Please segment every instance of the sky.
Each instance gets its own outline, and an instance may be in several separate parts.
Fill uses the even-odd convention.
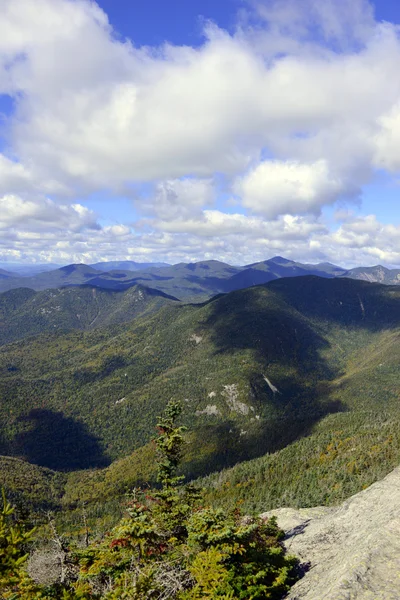
[[[332,262],[346,267],[381,264],[400,268],[400,3],[379,0],[201,0],[0,0],[0,263],[92,263],[104,260],[162,261],[171,263],[215,259],[234,264],[252,263],[278,255],[305,262]]]

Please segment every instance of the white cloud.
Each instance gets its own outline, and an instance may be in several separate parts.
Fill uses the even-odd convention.
[[[68,194],[67,188],[59,182],[49,177],[42,179],[32,168],[28,168],[19,162],[15,161],[0,153],[0,194],[33,192],[40,193]]]
[[[160,260],[172,263],[218,258],[231,264],[245,264],[263,260],[277,254],[296,260],[314,262],[329,261],[349,268],[357,264],[370,265],[381,263],[395,265],[400,263],[400,226],[382,224],[372,215],[365,217],[346,215],[346,219],[335,232],[330,232],[321,218],[286,215],[270,220],[238,214],[227,215],[219,211],[206,211],[197,220],[157,222],[153,225],[163,229],[146,232],[135,231],[122,224],[98,228],[65,226],[59,228],[56,223],[49,226],[43,221],[38,222],[29,212],[29,207],[25,207],[25,227],[12,227],[0,221],[0,254],[4,260],[66,263],[75,262],[91,263],[100,260],[114,260],[123,258],[144,262]],[[16,222],[20,222],[16,214]]]
[[[383,257],[386,256],[386,259],[389,263],[394,262],[388,258],[395,254],[400,258],[400,226],[388,225],[383,224],[378,221],[375,215],[368,215],[364,217],[357,217],[349,218],[330,236],[333,242],[340,246],[355,249],[361,249],[364,254]]]
[[[269,27],[271,33],[278,31],[282,35],[286,35],[293,39],[308,40],[312,41],[317,37],[346,48],[353,43],[364,42],[375,26],[373,5],[367,0],[353,0],[349,2],[345,0],[325,0],[321,2],[317,0],[247,0],[261,18],[265,20]]]
[[[31,232],[39,232],[42,236],[45,232],[52,231],[66,230],[76,232],[86,229],[99,229],[94,213],[85,207],[79,204],[66,205],[58,204],[47,198],[34,199],[26,199],[16,195],[10,194],[0,197],[0,230],[7,230],[18,229],[18,231],[23,232],[27,230]]]
[[[264,161],[257,166],[247,174],[236,181],[234,185],[234,192],[242,198],[244,206],[254,212],[263,214],[270,217],[288,213],[318,213],[322,206],[333,203],[347,191],[343,182],[337,177],[329,172],[329,168],[325,160],[320,160],[310,164],[300,163],[296,161]]]
[[[61,261],[144,256],[170,261],[218,257],[234,263],[261,259],[278,252],[295,258],[345,261],[400,260],[396,230],[371,217],[347,218],[333,234],[318,216],[323,206],[362,199],[362,187],[371,180],[377,167],[398,175],[400,138],[400,44],[397,26],[374,21],[372,6],[365,0],[305,0],[253,1],[258,17],[242,21],[233,35],[208,24],[203,44],[196,48],[166,44],[159,48],[140,48],[115,36],[104,12],[89,0],[3,0],[0,4],[0,91],[13,95],[16,109],[3,128],[9,146],[0,157],[0,223],[3,251]],[[111,195],[149,181],[155,194],[134,200],[142,218],[134,231],[127,221],[99,228],[94,214],[74,199],[92,191],[111,190]],[[236,214],[224,214],[222,206],[233,190],[238,204]],[[219,174],[225,175],[224,186],[218,188]]]
[[[104,233],[108,233],[117,238],[124,238],[130,235],[131,231],[131,230],[128,226],[119,224],[118,225],[108,226],[109,227],[104,227]]]
[[[9,159],[0,153],[0,193],[18,192],[19,191],[24,190],[28,187],[31,187],[31,183],[32,177],[30,172],[21,164]]]
[[[241,214],[229,214],[216,210],[205,210],[199,218],[180,219],[169,221],[155,220],[152,224],[156,230],[172,233],[187,233],[200,237],[220,237],[236,235],[244,235],[254,239],[258,237],[267,240],[285,239],[300,240],[305,240],[314,232],[326,231],[326,227],[317,220],[287,214],[275,220],[267,221],[259,217],[251,217]]]
[[[201,215],[203,208],[214,203],[215,195],[215,190],[213,182],[211,179],[202,180],[190,178],[169,180],[160,182],[156,185],[154,195],[149,199],[138,202],[144,212],[156,215],[158,219],[169,221],[173,221]]]
[[[199,48],[166,46],[156,49],[137,49],[131,43],[116,41],[104,13],[92,2],[64,0],[7,0],[1,5],[0,56],[7,67],[3,69],[3,85],[16,95],[18,111],[11,123],[11,140],[16,153],[24,164],[31,164],[45,178],[51,175],[64,183],[86,189],[118,186],[125,182],[189,176],[209,177],[217,171],[238,173],[259,156],[260,150],[266,146],[277,152],[286,145],[286,154],[278,159],[336,162],[339,142],[332,133],[346,121],[365,139],[374,133],[377,121],[399,98],[399,79],[397,72],[400,49],[395,28],[389,25],[377,25],[371,19],[367,3],[358,2],[346,9],[352,24],[361,21],[365,45],[358,52],[336,53],[324,47],[295,45],[291,52],[276,56],[268,46],[269,30],[260,33],[256,43],[252,31],[242,29],[232,36],[214,27],[207,28],[205,43]],[[327,36],[343,37],[343,20],[332,2],[318,3],[289,3],[287,8],[297,28],[301,16],[303,27],[313,26],[314,20],[304,20],[308,5],[312,7]],[[332,143],[317,155],[312,138],[322,132]],[[264,47],[259,46],[260,37],[266,41]],[[298,132],[306,134],[299,143]],[[360,152],[360,143],[351,153]],[[282,41],[289,39],[280,32]]]
[[[380,128],[375,137],[375,151],[374,160],[377,167],[385,169],[391,172],[398,173],[400,169],[400,156],[399,152],[400,142],[400,101],[387,113],[381,116],[378,120]]]

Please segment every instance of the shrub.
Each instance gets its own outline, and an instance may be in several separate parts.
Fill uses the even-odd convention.
[[[183,428],[174,424],[181,411],[179,404],[169,403],[163,417],[159,418],[157,425],[158,477],[161,488],[145,492],[136,489],[131,496],[128,507],[128,514],[105,540],[80,554],[81,573],[75,587],[76,591],[88,598],[94,597],[111,599],[125,597],[133,600],[147,598],[192,600],[201,598],[236,599],[281,599],[298,577],[298,560],[287,556],[281,542],[283,534],[273,518],[266,522],[258,518],[249,519],[243,516],[239,509],[228,511],[201,506],[202,492],[190,486],[184,486],[177,472],[183,444]]]
[[[58,583],[49,588],[40,590],[23,573],[22,569],[26,556],[22,548],[33,532],[25,533],[19,525],[11,526],[8,521],[13,509],[5,500],[0,523],[0,557],[4,557],[0,572],[0,581],[8,594],[4,598],[30,600],[48,599],[71,600],[101,599],[106,600],[142,600],[146,599],[169,600],[231,599],[248,600],[268,599],[275,600],[282,598],[298,577],[298,559],[287,556],[281,542],[283,535],[274,518],[266,522],[260,519],[244,517],[239,509],[228,511],[202,506],[203,491],[182,483],[183,477],[177,475],[184,440],[183,436],[184,428],[175,424],[182,410],[177,403],[171,402],[157,424],[158,488],[150,490],[132,490],[127,503],[127,514],[108,536],[84,549],[77,549],[67,558],[76,564],[75,581]]]

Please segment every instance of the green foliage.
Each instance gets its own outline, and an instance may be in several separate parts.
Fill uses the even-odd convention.
[[[182,411],[178,403],[170,402],[167,406],[164,416],[158,419],[157,430],[158,478],[162,489],[149,491],[145,495],[135,489],[129,504],[128,514],[106,539],[80,553],[81,574],[75,585],[76,593],[93,597],[112,598],[173,598],[185,600],[200,598],[281,599],[297,577],[297,560],[286,556],[280,541],[283,536],[274,519],[264,523],[261,519],[245,519],[238,509],[227,512],[199,506],[200,493],[181,485],[182,477],[176,474],[183,444],[183,428],[174,423]]]
[[[94,328],[127,322],[141,315],[148,315],[158,310],[163,306],[173,303],[174,299],[156,290],[139,285],[135,285],[124,291],[117,291],[102,289],[88,285],[83,287],[69,287],[57,289],[47,289],[38,293],[24,287],[0,294],[0,345],[5,344],[43,333],[65,332],[73,330],[89,330]]]
[[[2,496],[2,507],[0,513],[0,596],[3,598],[8,598],[12,599],[20,597],[19,593],[21,586],[28,590],[28,582],[23,567],[28,557],[26,550],[26,545],[31,539],[33,534],[33,530],[27,531],[17,522],[12,521],[14,509],[7,500],[3,489]]]
[[[176,428],[175,421],[182,411],[180,404],[176,402],[169,402],[163,416],[158,418],[157,426],[158,434],[156,442],[158,453],[158,472],[157,479],[164,488],[168,488],[176,486],[184,477],[176,477],[177,468],[181,458],[182,448],[184,441],[182,435],[186,428],[181,426]]]
[[[196,580],[193,597],[227,597],[248,599],[281,598],[296,580],[296,568],[298,563],[295,558],[286,556],[283,548],[279,543],[283,536],[274,519],[265,522],[259,518],[244,518],[238,509],[229,512],[207,508],[192,514],[188,524],[188,535],[187,544],[194,559],[189,569]]]
[[[398,304],[400,289],[354,281],[305,278],[283,280],[219,297],[201,306],[169,306],[123,326],[104,327],[88,332],[46,335],[0,348],[0,452],[65,473],[37,469],[25,462],[0,459],[0,470],[10,498],[19,502],[26,482],[26,505],[61,508],[66,529],[79,529],[79,506],[84,500],[91,526],[108,531],[121,516],[117,501],[130,488],[156,482],[154,451],[150,442],[155,418],[165,407],[164,397],[174,397],[185,403],[184,425],[190,429],[177,476],[184,474],[190,480],[213,473],[205,482],[210,503],[232,509],[241,500],[247,511],[259,512],[282,505],[307,505],[336,503],[388,473],[400,460],[400,425],[398,364],[400,360]],[[275,393],[265,377],[279,390]]]
[[[205,598],[214,599],[281,599],[298,577],[296,559],[286,556],[280,541],[284,535],[272,518],[269,522],[246,518],[237,510],[226,512],[199,505],[201,492],[182,485],[182,477],[176,474],[183,444],[183,428],[174,422],[181,412],[179,404],[170,401],[163,416],[158,419],[158,437],[156,441],[158,460],[158,477],[162,488],[146,491],[134,490],[129,499],[127,514],[107,536],[83,549],[75,549],[68,560],[76,565],[76,575],[67,581],[40,590],[26,575],[21,575],[21,568],[27,557],[21,549],[33,532],[25,534],[19,525],[11,528],[6,521],[14,511],[4,498],[3,518],[0,522],[0,543],[1,559],[0,584],[6,592],[5,598],[30,600],[55,598],[61,600],[119,599],[142,600],[146,598],[185,600]]]
[[[280,506],[306,506],[334,504],[383,477],[400,462],[400,426],[398,365],[400,360],[400,320],[398,308],[400,289],[349,281],[306,280],[278,281],[268,286],[236,292],[199,306],[168,307],[131,323],[87,332],[46,335],[0,348],[1,451],[40,464],[66,470],[64,474],[16,458],[0,457],[0,472],[8,497],[15,503],[24,499],[23,509],[58,509],[62,528],[82,539],[80,513],[84,501],[89,525],[99,538],[101,531],[112,532],[73,556],[79,575],[72,588],[61,591],[73,598],[144,598],[173,580],[177,598],[246,598],[249,588],[254,597],[279,597],[295,576],[294,565],[283,552],[278,533],[255,518],[244,520],[236,510],[238,505],[249,515]],[[150,443],[155,419],[165,405],[164,396],[185,401],[183,424],[191,430],[182,444],[183,428],[176,425],[180,407],[172,402],[158,422],[159,434],[156,445]],[[18,585],[26,593],[58,598],[61,590],[37,590],[25,576]],[[198,482],[204,492],[182,483],[183,473],[191,479],[214,472]],[[117,500],[135,486],[124,516]],[[107,468],[75,470],[80,467],[97,467],[115,458]],[[89,452],[76,452],[77,446]]]
[[[10,457],[0,456],[0,479],[6,493],[8,499],[14,504],[18,506],[19,512],[30,513],[36,513],[40,511],[56,510],[60,508],[61,499],[63,495],[66,479],[62,473],[58,473],[30,464],[25,461]]]

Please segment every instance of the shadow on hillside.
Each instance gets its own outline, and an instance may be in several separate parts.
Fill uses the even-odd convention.
[[[388,328],[400,326],[400,286],[389,286],[346,278],[327,279],[314,276],[275,280],[268,285],[268,289],[280,295],[282,299],[306,316],[312,319],[321,319],[346,327],[367,329],[373,332]]]
[[[190,477],[207,474],[235,464],[241,461],[277,451],[310,434],[317,423],[327,415],[347,410],[340,400],[331,397],[331,381],[343,374],[333,362],[328,364],[324,350],[330,349],[329,329],[346,332],[357,329],[372,333],[400,326],[400,289],[348,279],[326,279],[314,276],[280,279],[265,285],[218,297],[200,305],[208,308],[208,315],[203,325],[214,346],[215,358],[223,354],[226,361],[232,355],[232,369],[225,384],[234,384],[238,379],[235,371],[240,370],[240,377],[246,376],[251,392],[248,398],[237,399],[255,407],[260,419],[251,421],[254,415],[242,416],[234,414],[224,422],[212,425],[212,419],[198,429],[196,437],[198,453],[190,456],[184,472]]]
[[[311,434],[314,425],[325,416],[345,410],[340,401],[331,401],[318,408],[316,402],[312,414],[296,418],[295,416],[286,415],[278,416],[268,420],[263,418],[257,424],[247,431],[232,420],[213,426],[203,426],[196,430],[194,443],[198,450],[195,456],[187,456],[182,466],[182,471],[188,480],[207,475],[233,466],[238,463],[278,451],[298,440]],[[203,441],[207,439],[206,450],[202,450]],[[212,448],[212,452],[207,451],[207,447]]]
[[[228,289],[227,279],[215,276],[204,277],[200,277],[193,275],[185,278],[188,282],[196,285],[205,290],[209,290],[213,294],[225,293]]]
[[[0,428],[0,455],[7,455],[8,449],[8,445],[5,441],[3,434],[3,433]]]
[[[316,369],[321,377],[322,373],[326,379],[334,376],[329,367],[321,358],[320,351],[329,346],[329,342],[320,335],[303,316],[272,294],[265,287],[256,287],[219,297],[217,301],[210,301],[210,314],[204,325],[210,334],[217,354],[226,354],[241,350],[251,350],[257,362],[264,366],[273,364],[277,364],[294,367],[301,373],[315,373]]]
[[[85,425],[66,416],[61,413],[43,409],[34,409],[28,414],[19,418],[19,422],[28,424],[28,428],[16,436],[12,443],[12,454],[21,457],[34,464],[60,471],[67,471],[107,466],[110,462],[104,455],[96,437],[89,433]]]
[[[232,370],[228,384],[235,384],[235,371],[240,365],[234,357],[236,353],[250,350],[253,358],[250,364],[247,352],[241,362],[246,362],[245,372],[250,386],[250,397],[237,399],[253,407],[254,411],[243,417],[238,414],[232,414],[232,419],[217,426],[204,426],[204,430],[199,431],[199,447],[203,438],[213,450],[209,455],[194,457],[188,466],[188,473],[205,474],[263,454],[277,451],[299,439],[310,434],[314,425],[326,415],[346,410],[340,401],[329,399],[329,381],[340,375],[324,359],[321,351],[329,347],[329,341],[320,335],[308,320],[265,288],[253,288],[224,296],[209,304],[210,312],[204,326],[213,341],[215,355],[232,356]],[[328,383],[325,387],[321,383]]]

